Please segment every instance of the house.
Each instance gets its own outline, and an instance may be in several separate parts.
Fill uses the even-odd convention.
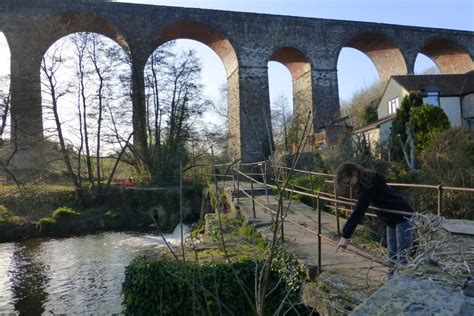
[[[474,131],[474,71],[463,74],[435,75],[418,75],[392,76],[389,81],[386,87],[378,107],[378,118],[380,119],[395,114],[401,103],[403,97],[411,91],[419,91],[423,93],[423,99],[424,103],[430,104],[441,107],[447,115],[452,126],[455,127],[463,126]]]
[[[395,114],[391,114],[376,121],[368,125],[358,129],[353,132],[353,137],[358,143],[364,139],[372,150],[376,148],[378,144],[383,146],[388,143],[390,135],[390,130],[394,119],[396,115]]]
[[[355,130],[353,134],[356,138],[364,138],[370,144],[378,143],[383,145],[389,139],[392,122],[396,115],[396,111],[400,106],[405,95],[412,91],[421,91],[423,95],[423,99],[424,103],[430,104],[441,107],[448,117],[452,127],[458,127],[462,126],[474,131],[474,70],[463,74],[435,75],[416,75],[392,76],[388,82],[378,107],[378,120],[365,127]]]

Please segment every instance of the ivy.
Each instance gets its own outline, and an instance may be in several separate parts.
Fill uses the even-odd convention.
[[[157,314],[166,315],[194,315],[210,314],[214,315],[225,314],[252,315],[251,308],[243,293],[236,276],[242,281],[250,298],[254,298],[256,268],[259,272],[264,262],[250,258],[237,260],[231,263],[223,262],[216,262],[201,264],[190,262],[185,263],[162,257],[153,261],[148,261],[138,258],[133,261],[126,269],[126,276],[122,287],[124,314],[139,315]],[[296,260],[287,254],[280,248],[275,255],[268,287],[272,292],[268,294],[265,314],[273,315],[283,300],[290,302],[296,302],[299,297],[299,292],[301,281]],[[290,303],[284,303],[286,310]]]

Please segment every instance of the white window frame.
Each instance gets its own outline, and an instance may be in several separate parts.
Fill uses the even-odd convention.
[[[388,100],[388,113],[391,114],[395,114],[397,110],[399,107],[399,98],[398,97]]]

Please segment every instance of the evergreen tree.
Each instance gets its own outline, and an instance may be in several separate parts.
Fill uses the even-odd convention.
[[[411,109],[419,107],[423,105],[423,97],[420,91],[411,92],[403,98],[400,108],[396,111],[396,117],[393,122],[391,132],[391,148],[392,158],[398,160],[402,159],[403,155],[402,149],[400,145],[400,141],[404,144],[407,139],[406,128],[406,124],[410,121],[411,115]]]

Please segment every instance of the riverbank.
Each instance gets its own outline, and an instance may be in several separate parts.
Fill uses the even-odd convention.
[[[0,242],[9,242],[40,237],[65,237],[88,234],[104,231],[145,230],[154,223],[149,211],[154,208],[154,215],[162,232],[171,232],[179,222],[179,189],[174,187],[166,188],[113,188],[105,194],[100,195],[89,192],[84,205],[77,205],[74,196],[74,191],[72,187],[52,186],[43,186],[39,187],[31,187],[19,193],[4,196],[0,201]],[[196,186],[183,187],[183,215],[185,223],[191,223],[198,220],[201,212],[201,189]]]
[[[300,290],[304,276],[296,259],[279,246],[274,248],[268,276],[264,277],[262,273],[270,255],[271,243],[265,241],[258,233],[255,228],[247,223],[236,209],[228,209],[224,214],[207,214],[205,222],[195,228],[182,247],[153,249],[141,254],[127,267],[125,279],[122,290],[124,295],[124,314],[161,314],[172,315],[208,314],[212,315],[225,314],[254,315],[257,308],[262,308],[265,314],[284,314],[290,310],[299,315],[313,315],[312,309],[300,303]],[[264,305],[258,298],[260,287],[267,287]]]

